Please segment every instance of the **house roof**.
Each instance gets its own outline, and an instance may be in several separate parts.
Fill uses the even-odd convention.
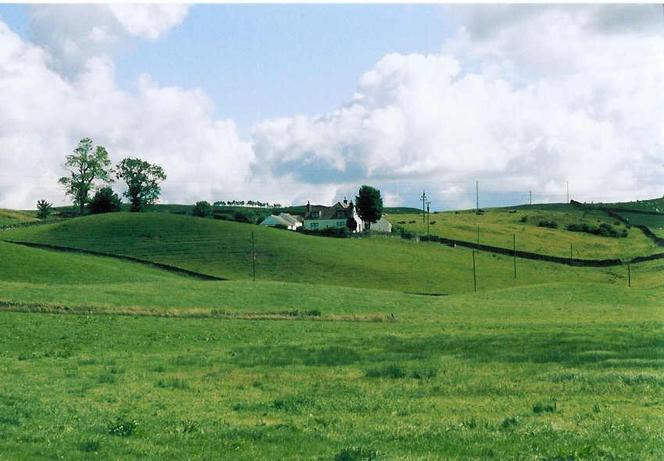
[[[318,205],[308,205],[304,217],[305,220],[314,220],[318,219],[322,220],[339,219],[346,219],[353,216],[353,207],[352,202],[345,204],[338,202],[333,205],[334,206],[329,207]]]
[[[288,213],[281,213],[277,216],[287,222],[291,225],[295,225],[301,223],[301,219],[299,217],[292,215]]]

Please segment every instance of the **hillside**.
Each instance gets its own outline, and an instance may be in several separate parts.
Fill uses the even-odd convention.
[[[249,280],[252,276],[252,255],[251,234],[255,234],[256,262],[256,275],[259,280],[288,281],[430,293],[453,293],[473,290],[472,251],[431,243],[417,243],[394,237],[380,237],[337,239],[312,236],[247,224],[189,217],[163,213],[114,213],[73,219],[52,224],[12,230],[0,234],[1,239],[50,244],[128,256],[164,263],[203,273],[236,280]],[[526,284],[573,281],[624,283],[625,269],[585,269],[527,260],[518,260],[518,278],[514,280],[512,258],[479,252],[475,257],[479,289],[501,288]]]
[[[480,243],[507,248],[513,248],[513,236],[516,235],[517,249],[554,256],[569,257],[571,244],[573,257],[584,259],[602,259],[615,258],[628,259],[636,256],[662,252],[662,248],[657,246],[638,229],[627,229],[626,225],[598,210],[581,210],[569,206],[565,208],[542,206],[537,205],[530,208],[509,208],[485,210],[483,214],[477,214],[473,211],[431,213],[430,218],[430,233],[434,235],[473,242],[478,241],[478,225]],[[568,224],[583,224],[598,226],[604,222],[620,232],[627,230],[628,236],[624,238],[604,237],[581,232],[572,232],[565,229]],[[428,227],[422,221],[422,214],[393,214],[388,217],[394,225],[425,235]],[[539,223],[556,223],[557,228],[542,227]]]
[[[31,222],[38,221],[38,219],[26,212],[16,211],[14,210],[0,209],[0,227],[19,223]]]
[[[113,258],[58,252],[25,247],[0,241],[0,281],[31,283],[84,284],[100,284],[126,282],[166,282],[180,278],[165,271],[147,267],[142,264],[121,261]]]

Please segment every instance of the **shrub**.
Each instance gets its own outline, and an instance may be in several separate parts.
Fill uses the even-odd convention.
[[[246,223],[250,223],[251,221],[248,216],[239,211],[237,211],[233,213],[232,218],[234,221]]]
[[[558,228],[558,224],[556,221],[552,221],[545,220],[538,222],[538,227],[543,227],[555,229]]]
[[[432,221],[431,220],[430,225],[432,225],[436,224],[436,221]]]
[[[608,237],[621,238],[627,237],[628,233],[627,229],[619,230],[615,228],[610,224],[606,223],[602,223],[598,226],[595,226],[584,223],[571,223],[566,228],[568,231],[590,233],[590,234]]]
[[[40,219],[46,219],[50,214],[52,210],[52,204],[43,199],[38,201],[37,202],[37,217]]]
[[[118,195],[109,187],[105,187],[98,190],[95,194],[88,206],[91,214],[97,214],[120,211],[121,205],[121,201]]]
[[[199,201],[195,203],[192,209],[192,216],[205,218],[207,217],[211,217],[213,213],[212,207],[210,203],[206,201]]]

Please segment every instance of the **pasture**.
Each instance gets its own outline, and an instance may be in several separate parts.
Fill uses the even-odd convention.
[[[573,258],[588,259],[606,259],[615,258],[626,259],[662,251],[638,229],[627,229],[625,224],[598,210],[586,211],[567,206],[557,208],[536,206],[527,207],[490,209],[479,215],[473,210],[433,213],[429,217],[429,234],[477,243],[479,227],[479,243],[511,249],[516,235],[516,245],[519,250],[560,257],[569,257],[571,249]],[[628,234],[625,238],[606,237],[580,232],[572,232],[565,229],[568,224],[584,224],[596,226],[604,223],[610,225],[618,231],[627,230]],[[427,224],[423,222],[421,214],[393,214],[388,216],[393,223],[402,228],[423,235],[427,234]],[[556,223],[556,228],[544,227],[541,223]]]
[[[366,460],[371,459],[661,459],[664,455],[664,374],[663,370],[664,259],[632,265],[632,288],[627,288],[626,267],[584,268],[517,259],[518,277],[513,279],[513,258],[477,252],[478,293],[473,291],[471,250],[389,236],[339,239],[310,236],[252,225],[162,213],[112,213],[2,231],[0,240],[0,370],[0,460],[27,459],[266,459]],[[114,257],[28,247],[10,241],[56,245],[158,262],[229,279],[225,281],[206,281]],[[256,281],[252,281],[252,248],[257,252]]]

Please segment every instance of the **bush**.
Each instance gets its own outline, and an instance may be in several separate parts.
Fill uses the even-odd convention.
[[[104,187],[97,191],[88,206],[91,214],[98,214],[121,211],[121,201],[118,195],[109,187]]]
[[[206,201],[199,201],[195,203],[192,209],[192,216],[205,218],[207,217],[211,217],[213,213],[212,207],[210,203]]]
[[[538,223],[538,227],[544,227],[548,228],[557,229],[558,227],[558,223],[554,221],[550,221],[544,220]]]
[[[38,201],[37,202],[37,217],[40,219],[46,219],[50,214],[52,210],[52,204],[43,199]]]
[[[584,223],[572,223],[567,226],[566,229],[573,232],[582,232],[600,236],[618,238],[622,238],[627,237],[628,233],[627,229],[624,229],[621,231],[615,228],[611,225],[607,223],[603,223],[598,226],[595,226]]]

